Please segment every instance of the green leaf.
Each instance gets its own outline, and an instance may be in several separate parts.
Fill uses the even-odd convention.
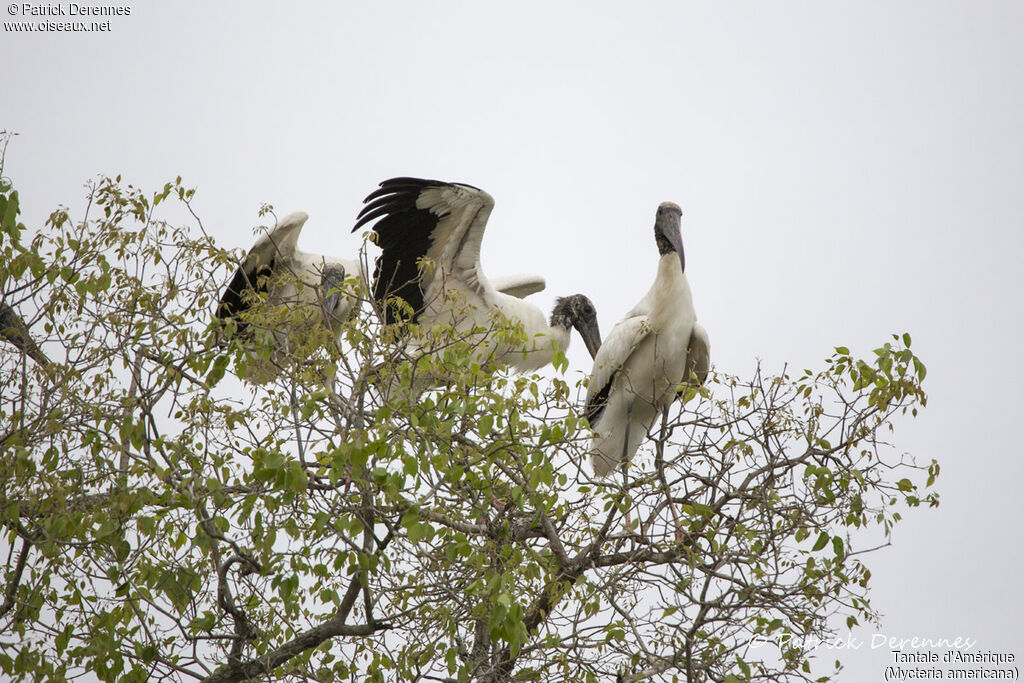
[[[829,535],[825,532],[821,532],[814,545],[812,549],[814,551],[819,551],[825,547],[829,540]]]
[[[741,658],[737,658],[737,663],[739,667],[745,678],[749,680],[751,675],[751,670],[749,665]]]
[[[62,632],[58,634],[55,640],[56,651],[58,656],[63,655],[74,629],[73,625],[68,625]]]
[[[4,231],[10,234],[14,235],[17,225],[17,215],[20,213],[18,191],[12,191],[8,197],[2,216],[0,216],[0,222]]]
[[[916,373],[918,377],[918,381],[924,381],[927,371],[925,365],[915,356],[913,359],[913,363]]]
[[[229,360],[228,355],[219,355],[214,361],[213,366],[205,379],[207,386],[212,387],[214,386],[224,377]]]
[[[494,414],[488,413],[480,417],[478,421],[478,431],[481,436],[488,436],[492,432],[494,423]]]

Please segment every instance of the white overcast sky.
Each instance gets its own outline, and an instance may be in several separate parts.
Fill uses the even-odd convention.
[[[134,185],[153,190],[179,174],[199,191],[195,209],[223,246],[248,246],[260,203],[309,212],[302,248],[349,256],[360,243],[349,231],[362,199],[381,179],[406,174],[466,182],[486,189],[497,199],[482,253],[488,273],[537,272],[547,276],[548,290],[534,298],[547,309],[555,295],[583,292],[595,300],[605,334],[648,288],[657,256],[651,238],[655,206],[670,199],[684,207],[683,237],[698,316],[710,333],[716,368],[749,377],[759,358],[770,369],[816,367],[839,344],[865,355],[895,332],[909,331],[928,369],[929,405],[916,422],[901,425],[893,441],[922,462],[941,461],[939,510],[909,510],[890,547],[870,557],[874,605],[885,614],[880,632],[890,637],[973,638],[981,649],[1024,654],[1021,522],[1021,353],[1024,235],[1024,3],[991,1],[785,2],[376,2],[370,3],[128,2],[132,15],[112,19],[109,34],[0,33],[0,128],[20,133],[8,150],[7,172],[21,192],[25,221],[36,226],[57,205],[82,208],[85,181],[118,172]],[[870,650],[871,628],[858,632],[866,646],[843,654],[847,681],[878,680],[892,659],[887,648]],[[590,367],[578,337],[569,358],[580,371]]]

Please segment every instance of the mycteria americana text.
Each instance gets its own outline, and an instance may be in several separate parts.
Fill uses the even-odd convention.
[[[234,322],[236,334],[252,334],[251,326],[241,315],[253,306],[256,295],[264,294],[269,306],[291,305],[300,315],[287,318],[300,323],[252,335],[266,339],[265,334],[272,335],[273,354],[270,363],[259,362],[254,358],[246,378],[259,384],[276,378],[285,357],[293,350],[295,336],[310,325],[325,324],[334,336],[339,334],[342,325],[357,309],[358,297],[350,290],[343,292],[342,287],[356,279],[365,280],[365,270],[359,261],[303,252],[297,248],[298,235],[309,216],[303,212],[295,212],[284,217],[268,232],[260,237],[245,257],[222,294],[216,313],[217,319]]]
[[[492,329],[495,314],[524,326],[526,346],[500,346],[489,335],[476,344],[477,358],[514,367],[518,371],[533,371],[552,362],[555,344],[563,351],[569,346],[571,328],[577,329],[592,356],[601,344],[595,308],[588,298],[579,294],[558,300],[548,321],[539,308],[521,298],[544,287],[543,279],[523,276],[502,278],[497,287],[486,277],[480,263],[480,245],[494,202],[490,195],[474,186],[413,178],[395,178],[383,182],[366,200],[353,231],[370,223],[382,252],[376,262],[372,295],[384,307],[385,323],[398,322],[403,316],[388,302],[393,296],[402,299],[412,311],[411,321],[423,325],[444,324],[467,336],[475,329]]]
[[[655,282],[637,305],[614,327],[597,354],[589,381],[585,413],[595,433],[592,452],[594,474],[599,477],[606,476],[619,464],[632,457],[660,413],[676,399],[679,386],[687,378],[691,343],[695,343],[693,372],[697,377],[706,372],[699,347],[707,348],[707,336],[702,327],[695,335],[696,320],[691,291],[685,273],[685,260],[680,230],[681,210],[677,204],[666,202],[658,207],[655,223],[655,237],[660,255]]]

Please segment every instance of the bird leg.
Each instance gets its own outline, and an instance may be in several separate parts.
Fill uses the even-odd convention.
[[[297,397],[294,384],[292,382],[289,387],[290,407],[292,414],[297,449],[299,461],[304,471],[309,472],[309,468],[305,460],[303,442],[301,431]]]
[[[631,425],[630,420],[633,404],[631,401],[627,406],[626,417],[626,426],[625,430],[622,454],[620,460],[620,465],[623,478],[623,493],[628,492],[628,449]],[[627,506],[624,519],[627,535],[632,533],[630,508]]]
[[[681,524],[679,518],[664,471],[664,461],[663,456],[669,409],[667,405],[662,412],[662,416],[661,435],[656,450],[656,459],[655,468],[663,489],[674,524],[674,535],[676,542],[681,542],[685,540],[685,533]]]
[[[323,481],[323,477],[315,472],[313,468],[308,464],[305,458],[304,440],[302,436],[301,425],[297,395],[295,390],[294,379],[289,387],[290,406],[292,414],[298,458],[301,466],[308,478],[310,487],[315,489],[326,490],[331,490],[333,487]]]

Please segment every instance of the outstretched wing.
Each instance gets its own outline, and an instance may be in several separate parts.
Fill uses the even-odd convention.
[[[295,212],[285,217],[272,229],[258,240],[245,257],[221,296],[216,312],[216,317],[221,320],[233,319],[247,310],[255,299],[251,293],[257,294],[266,292],[270,275],[283,264],[290,264],[295,254],[298,236],[309,215],[303,212]],[[239,322],[237,329],[240,333],[245,325]]]
[[[382,182],[379,188],[366,198],[353,231],[372,222],[377,244],[381,249],[374,272],[373,297],[382,304],[394,295],[403,299],[413,310],[413,321],[434,297],[443,297],[443,280],[449,277],[482,296],[488,284],[480,269],[480,246],[486,224],[494,203],[490,195],[474,186],[413,178],[394,178]],[[385,322],[395,322],[395,311],[385,307]]]
[[[606,340],[601,345],[597,353],[589,380],[585,411],[585,415],[593,427],[605,407],[618,374],[625,365],[637,347],[651,331],[650,321],[647,315],[639,314],[630,316],[617,323]]]
[[[493,278],[489,278],[491,285],[499,292],[521,299],[544,290],[546,286],[546,282],[542,276],[529,274],[517,274],[513,275],[506,275]]]

